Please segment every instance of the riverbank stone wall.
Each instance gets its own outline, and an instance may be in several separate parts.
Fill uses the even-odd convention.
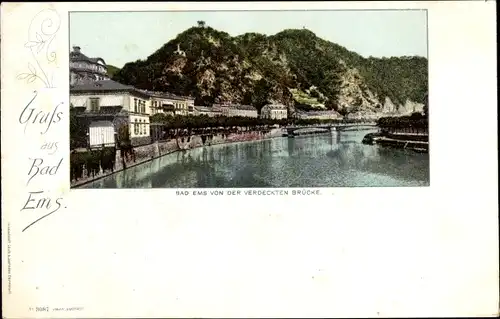
[[[146,136],[144,137],[133,137],[131,138],[131,142],[132,146],[141,146],[151,144],[151,138],[150,136]]]

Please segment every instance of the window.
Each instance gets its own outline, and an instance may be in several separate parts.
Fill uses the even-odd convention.
[[[137,113],[138,113],[138,101],[135,97],[134,99],[134,112]]]
[[[143,121],[144,123],[142,126],[142,134],[145,135],[146,135],[146,125],[145,120]]]
[[[139,120],[135,119],[134,132],[135,135],[139,135],[139,126],[138,121]]]
[[[99,98],[90,98],[90,111],[95,112],[99,110]]]
[[[141,101],[142,103],[141,111],[142,113],[146,113],[145,106],[145,101]]]

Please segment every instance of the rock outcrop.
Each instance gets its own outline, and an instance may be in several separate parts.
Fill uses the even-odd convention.
[[[288,106],[291,115],[297,109],[302,111],[321,110],[334,110],[347,117],[375,117],[390,114],[406,114],[422,111],[427,87],[427,59],[420,57],[376,58],[365,58],[338,45],[319,38],[309,30],[286,30],[271,36],[254,33],[233,37],[226,33],[205,26],[191,28],[183,32],[144,60],[128,63],[114,75],[114,80],[143,89],[162,90],[177,94],[194,96],[198,105],[226,102],[251,104],[259,108],[268,103],[281,103]]]

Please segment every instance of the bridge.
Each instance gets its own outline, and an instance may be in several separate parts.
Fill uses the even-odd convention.
[[[288,136],[292,136],[296,135],[295,131],[302,129],[319,129],[331,131],[340,131],[355,128],[358,130],[371,129],[378,127],[375,123],[368,122],[370,123],[349,123],[343,124],[345,123],[333,124],[317,124],[297,126],[287,126],[282,129],[287,131]]]

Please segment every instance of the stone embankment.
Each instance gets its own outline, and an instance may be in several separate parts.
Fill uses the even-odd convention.
[[[103,170],[101,166],[96,174],[90,174],[88,169],[84,167],[81,178],[75,179],[71,176],[71,187],[77,187],[131,167],[136,166],[159,157],[175,152],[187,150],[199,147],[230,143],[260,140],[265,139],[282,136],[282,129],[274,129],[268,132],[256,131],[244,132],[225,134],[216,134],[208,136],[196,136],[198,135],[177,138],[166,141],[159,141],[151,144],[135,147],[132,154],[123,158],[120,151],[116,151],[116,157],[113,166],[113,170]]]

